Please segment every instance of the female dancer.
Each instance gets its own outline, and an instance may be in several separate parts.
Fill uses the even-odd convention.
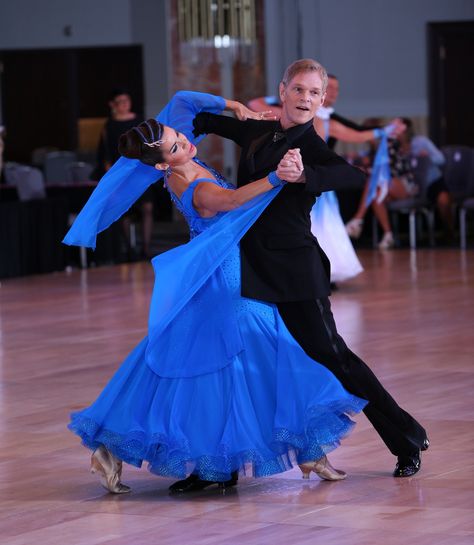
[[[152,170],[164,172],[166,185],[174,202],[189,224],[192,239],[189,243],[154,258],[155,284],[150,307],[148,334],[134,349],[93,404],[72,416],[69,428],[81,437],[84,445],[92,449],[92,471],[99,473],[106,488],[113,493],[129,492],[129,488],[121,482],[122,460],[138,467],[146,460],[151,471],[159,475],[183,477],[190,473],[209,483],[230,486],[236,483],[235,472],[248,469],[257,477],[285,471],[296,461],[307,479],[311,471],[328,480],[343,480],[347,474],[332,467],[325,456],[354,425],[347,415],[362,410],[366,402],[349,394],[326,368],[309,358],[288,332],[275,305],[245,298],[240,295],[239,241],[284,184],[276,172],[236,190],[215,171],[197,159],[192,131],[192,119],[199,110],[231,109],[240,117],[259,117],[240,104],[201,93],[179,92],[158,118],[168,124],[150,119],[122,136],[119,148],[123,157],[115,166],[113,199],[109,203],[101,190],[88,203],[64,241],[75,244],[91,239],[91,209],[103,216],[112,210],[116,217],[119,197],[133,186],[123,182],[129,179],[142,189],[146,184],[130,175],[138,160]],[[298,160],[296,150],[291,150],[285,160]]]

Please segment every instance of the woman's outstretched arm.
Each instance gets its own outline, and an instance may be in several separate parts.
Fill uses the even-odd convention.
[[[197,185],[194,191],[193,198],[193,205],[202,217],[209,217],[215,215],[217,212],[228,211],[235,209],[256,197],[269,191],[285,183],[277,176],[275,172],[271,172],[268,176],[255,181],[237,189],[226,189],[218,186],[211,182],[202,182]]]

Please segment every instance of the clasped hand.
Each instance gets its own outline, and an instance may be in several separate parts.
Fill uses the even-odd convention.
[[[277,168],[276,173],[280,179],[282,179],[290,183],[305,183],[304,168],[303,163],[299,148],[289,149],[288,151],[281,160]]]

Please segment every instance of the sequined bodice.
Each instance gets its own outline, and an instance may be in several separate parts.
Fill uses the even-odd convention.
[[[215,223],[225,212],[220,212],[209,218],[202,218],[195,209],[192,202],[194,190],[197,185],[203,181],[210,182],[227,189],[235,189],[235,187],[224,179],[221,174],[195,157],[194,161],[207,170],[215,177],[213,178],[200,178],[191,183],[180,198],[170,189],[167,183],[168,174],[165,172],[164,180],[165,186],[170,194],[171,199],[178,210],[184,217],[189,226],[190,232],[190,237],[193,238],[197,235],[205,230]]]
[[[240,250],[238,243],[236,245],[221,264],[221,269],[223,273],[234,304],[234,309],[239,316],[241,313],[252,312],[273,324],[276,328],[276,306],[274,305],[246,298],[241,296]],[[220,212],[210,218],[202,218],[195,209],[192,203],[194,188],[203,181],[207,181],[228,189],[235,189],[235,187],[224,179],[219,173],[198,159],[194,159],[195,162],[207,169],[215,178],[200,178],[191,183],[179,199],[166,183],[167,177],[165,174],[165,185],[169,192],[173,202],[185,218],[189,226],[191,239],[210,227],[218,221],[226,212]]]

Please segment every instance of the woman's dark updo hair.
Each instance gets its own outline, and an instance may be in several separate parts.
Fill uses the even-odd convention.
[[[163,134],[163,125],[154,119],[149,119],[135,127],[120,136],[118,147],[119,153],[123,156],[130,159],[138,159],[143,163],[154,167],[158,163],[163,162],[163,155],[161,147],[161,141]]]

